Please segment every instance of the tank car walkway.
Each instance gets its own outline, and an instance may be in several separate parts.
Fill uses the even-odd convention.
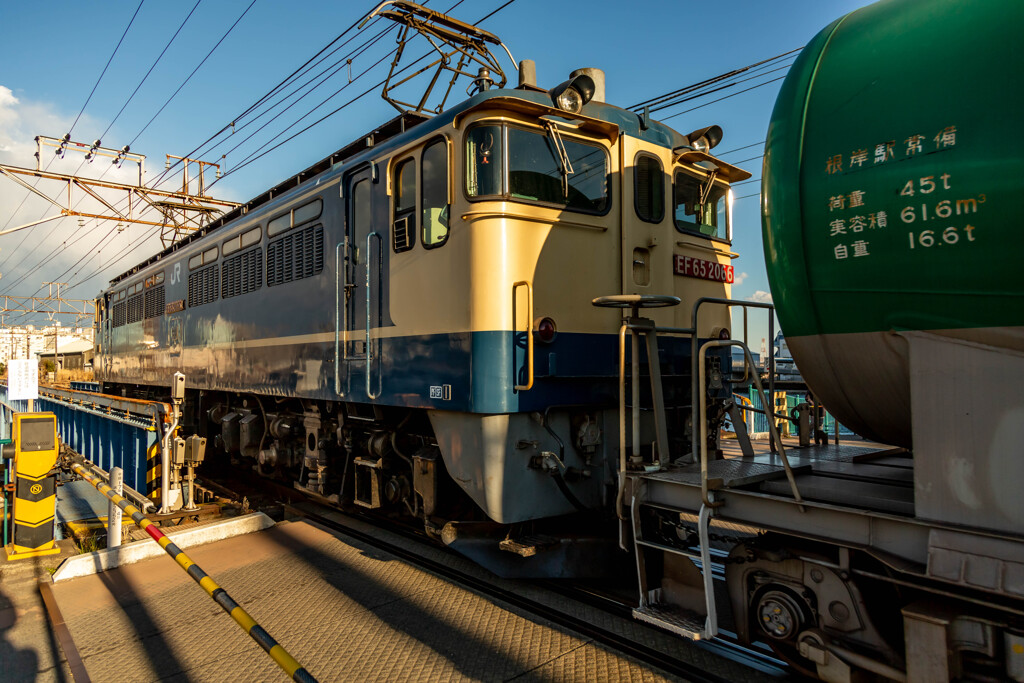
[[[388,554],[300,519],[267,529],[188,549],[189,554],[320,681],[365,680],[587,680],[658,681],[670,678],[586,638],[514,608],[503,606]],[[54,583],[54,594],[87,669],[94,680],[242,681],[285,680],[277,666],[165,555],[98,574]]]

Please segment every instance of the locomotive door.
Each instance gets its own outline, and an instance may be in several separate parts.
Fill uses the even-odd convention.
[[[672,255],[676,236],[667,207],[669,203],[666,196],[672,189],[663,161],[649,151],[643,151],[636,138],[624,135],[620,139],[622,178],[622,294],[675,294]],[[671,324],[671,314],[647,310],[644,315],[655,318],[661,324]]]
[[[336,392],[342,396],[348,396],[359,379],[364,379],[368,397],[373,399],[379,392],[379,352],[370,336],[371,327],[379,327],[379,316],[374,315],[379,307],[381,266],[383,244],[380,235],[373,230],[373,198],[371,169],[366,169],[345,179],[345,232],[342,241],[336,245],[337,269],[336,378]]]

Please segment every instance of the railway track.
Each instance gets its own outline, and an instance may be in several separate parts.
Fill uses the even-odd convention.
[[[621,597],[604,591],[559,581],[516,581],[499,579],[450,550],[432,542],[402,525],[361,514],[348,512],[299,490],[252,475],[224,484],[220,488],[250,495],[256,493],[272,505],[282,504],[286,516],[306,519],[361,543],[386,552],[479,593],[574,631],[609,648],[626,654],[648,665],[685,680],[697,682],[768,681],[798,681],[804,679],[770,653],[766,647],[751,649],[730,641],[731,632],[724,632],[713,641],[693,643],[635,621],[631,614],[633,605]],[[712,567],[720,575],[722,567]]]

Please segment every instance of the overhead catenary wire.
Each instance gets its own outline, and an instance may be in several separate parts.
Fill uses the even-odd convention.
[[[234,117],[230,121],[184,156],[191,157],[197,153],[208,144],[227,131],[232,131],[238,121],[249,114],[285,87],[295,79],[307,72],[311,64],[319,63],[318,59],[338,41],[358,26],[365,18],[368,12],[364,12],[351,24],[299,67],[292,72],[242,112]],[[159,183],[164,175],[182,163],[179,159],[153,182]]]
[[[236,172],[277,149],[291,140],[323,122],[385,83],[386,79],[375,84],[358,95],[291,136],[268,148],[268,143],[240,163],[235,165],[219,179],[215,183]],[[514,2],[514,0],[509,0],[502,5],[475,23],[481,23]],[[398,71],[394,75],[402,73],[433,53],[427,52]],[[448,12],[458,6],[464,0],[459,0]]]
[[[747,72],[780,59],[784,58],[801,50],[801,46],[766,59],[760,60],[744,67],[739,68],[657,96],[630,106],[626,108],[635,111],[641,111],[646,107],[652,107],[679,95],[697,91],[701,89]]]
[[[251,2],[193,70],[183,81],[158,110],[142,128],[129,143],[129,145],[134,144],[138,139],[148,128],[185,86],[241,21],[255,4],[256,0],[252,0]]]
[[[124,30],[120,39],[111,54],[107,62],[96,81],[86,100],[68,131],[69,136],[71,134],[84,112],[96,91],[106,72],[117,53],[143,5],[146,0],[140,0],[139,4]]]
[[[92,98],[102,79],[118,51],[141,8],[146,0],[141,0],[132,16],[121,37],[111,54],[107,62],[93,87],[68,131],[68,135],[70,136]],[[26,193],[16,209],[11,214],[3,227],[4,230],[8,227],[13,219],[21,209],[25,202],[31,195],[31,191],[26,190]],[[22,237],[19,247],[27,239],[27,234]],[[52,164],[53,158],[51,157],[47,164],[46,169]],[[39,182],[39,178],[34,182],[33,187],[37,187]],[[0,268],[5,264],[7,259],[0,264]]]
[[[743,150],[762,145],[767,141],[762,140],[757,142],[749,144],[744,146],[721,152],[715,152],[715,156],[721,157],[725,155],[737,152]]]
[[[278,87],[277,85],[274,90],[280,91],[281,90],[280,85],[289,82],[296,80],[296,79],[292,77],[301,72],[303,72],[304,67],[305,68],[305,72],[307,72],[313,68],[314,60],[315,59],[310,59],[301,67],[292,73],[292,75],[285,79],[284,79]],[[380,38],[385,32],[382,32],[369,41],[365,42],[361,46],[357,47],[353,54],[357,54],[361,50],[365,51],[366,47],[367,47],[367,43],[371,43],[376,42],[376,40]],[[494,10],[484,17],[484,19],[488,18],[496,13],[513,2],[515,0],[507,0],[506,2]],[[71,288],[83,282],[87,281],[93,277],[97,274],[98,274],[95,270],[94,272],[90,273],[84,277],[79,280],[78,282],[74,282],[71,284]],[[382,61],[389,56],[394,53],[394,50],[393,50],[386,54],[385,54],[383,58],[373,65],[368,69],[365,71],[368,71],[378,64]],[[464,0],[460,0],[456,4],[452,6],[452,8],[448,10],[449,12],[460,4]],[[266,102],[270,98],[266,96],[265,96],[260,99],[260,101]],[[318,55],[322,55],[326,52],[326,48],[322,49],[321,50],[321,51],[317,53]],[[359,98],[357,97],[358,98],[354,98],[347,103],[342,107],[346,106],[357,99]],[[148,237],[155,233],[155,231],[150,231],[145,237],[149,238]],[[324,71],[320,71],[320,73],[313,77],[314,79],[318,77],[324,73]],[[214,134],[216,135],[209,137],[207,141],[211,140],[217,136],[217,134]],[[332,43],[329,43],[327,47],[328,47],[332,44],[337,41],[337,37]],[[129,253],[135,250],[135,248],[138,248],[138,244],[136,247],[129,250]],[[357,77],[352,79],[352,83],[353,82],[358,79],[358,75]],[[247,111],[252,111],[254,107],[250,107]],[[122,253],[126,251],[127,250],[123,249],[118,253]],[[327,54],[333,54],[337,50],[330,52]],[[315,111],[317,107],[315,107],[310,111]],[[300,134],[305,131],[299,131],[301,132],[296,134],[296,135]],[[366,16],[364,15],[360,19],[360,21]],[[308,116],[309,112],[302,117]],[[378,84],[373,87],[377,87],[381,84]],[[292,136],[292,137],[288,139],[292,139],[296,136]],[[314,86],[314,88],[309,91],[312,92],[312,90],[316,88]],[[358,96],[360,97],[366,94],[364,92],[363,95]],[[351,41],[346,41],[346,45],[349,42]],[[321,104],[316,106],[322,106],[322,102]],[[357,22],[352,25],[355,25],[359,22]],[[344,32],[340,35],[344,35],[345,32]],[[340,61],[344,61],[344,57],[343,60],[338,60]],[[307,129],[303,129],[308,131],[308,126]],[[483,19],[479,20],[483,22]],[[335,62],[335,66],[337,63],[339,62]],[[303,118],[298,119],[301,121],[302,119]],[[76,266],[72,266],[73,269]],[[80,271],[75,271],[76,273]],[[350,84],[346,84],[346,86],[348,85]],[[300,90],[302,86],[300,86]],[[336,111],[333,113],[336,113],[337,109]],[[218,131],[223,132],[223,128],[222,131]],[[280,134],[279,132],[278,137]],[[346,31],[347,32],[348,28]],[[330,68],[329,66],[328,69]],[[340,88],[339,91],[341,90]],[[137,242],[139,241],[138,239]],[[117,257],[116,255],[115,258]]]
[[[730,94],[725,96],[670,115],[662,118],[661,121],[666,121],[681,115],[731,98],[770,84],[784,79],[786,76],[784,75],[770,80]]]
[[[296,96],[300,99],[306,94],[313,91],[320,83],[315,82],[319,79],[322,84],[325,70],[321,70],[314,76],[312,80],[307,81],[304,85],[300,85],[296,82],[303,77],[301,76],[311,71],[315,68],[316,60],[316,56],[307,60],[302,67],[293,71],[288,77],[283,80],[273,89],[255,102],[243,113],[252,112],[259,107],[260,103],[266,103],[274,98],[274,92],[280,94],[291,82],[298,86],[291,94]],[[122,255],[127,255],[134,252],[136,249],[140,248],[145,241],[149,239],[155,234],[156,230],[148,230],[144,232],[130,244],[118,251],[98,269],[88,273],[83,273],[80,267],[82,259],[71,266],[65,271],[65,275],[70,272],[75,281],[72,285],[77,285],[85,282],[93,277],[107,265],[115,261]],[[312,124],[306,127],[276,144],[271,149],[266,149],[266,143],[260,148],[255,156],[250,155],[247,159],[246,163],[250,163],[263,156],[305,132],[309,130],[311,127],[323,122],[327,117],[331,116],[358,99],[368,93],[363,93],[358,96],[348,101],[340,107],[336,109],[326,116],[322,117]],[[508,0],[482,18],[480,21],[484,21],[514,2],[514,0]],[[317,55],[327,55],[336,54],[337,50],[330,50],[330,46],[337,43],[337,38],[319,51]],[[83,233],[74,237],[69,243],[73,244],[83,239],[83,236],[90,233]],[[309,116],[310,112],[316,111],[316,106],[297,120],[300,121]],[[276,137],[279,137],[290,129],[295,127],[293,125],[278,133]],[[97,250],[89,249],[87,253],[89,256],[97,252]],[[101,242],[114,235],[113,229]],[[326,76],[329,77],[337,73],[337,68]],[[367,43],[363,43],[361,47],[365,51]],[[216,138],[217,134],[208,139],[208,141]],[[377,88],[380,84],[373,86]],[[333,66],[337,66],[337,61]],[[322,102],[317,106],[322,106]],[[344,35],[344,32],[338,35]],[[219,133],[223,132],[223,128],[222,131],[218,131]],[[354,21],[354,25],[358,23]],[[193,11],[196,9],[193,6]],[[67,243],[66,241],[62,246]]]
[[[208,52],[206,55],[165,102],[147,123],[132,140],[129,144],[134,144],[135,142],[153,122],[156,118],[206,62],[214,52],[241,21],[256,2],[256,0],[252,0],[235,21],[225,32],[217,42]],[[67,245],[67,240],[64,243],[56,247],[35,266],[24,274],[9,286],[11,288],[18,286],[33,274],[53,260]],[[74,268],[80,264],[83,259],[91,253],[91,250],[85,252],[82,258],[64,271],[57,279],[65,277]],[[87,233],[81,233],[71,241],[73,245],[85,236],[90,236],[100,228],[99,222],[93,229]],[[118,232],[115,225],[106,235],[99,240],[100,244],[116,235],[117,231]],[[111,169],[108,166],[100,176],[101,179]],[[47,236],[47,238],[56,231],[56,225]],[[179,28],[179,32],[189,18],[187,16],[186,19]],[[76,176],[84,164],[84,160],[76,172]],[[193,9],[194,12],[199,3],[197,2]],[[168,46],[174,41],[172,36],[172,40],[168,42]],[[78,203],[82,202],[81,198]]]
[[[156,59],[104,131],[97,139],[103,139],[118,119],[146,81],[198,7],[202,0],[197,1]],[[38,270],[39,266],[37,266],[26,273],[13,284],[8,286],[5,282],[5,291],[11,291],[12,287],[17,286],[33,273]],[[60,224],[53,226],[44,238],[40,240],[39,244],[48,239],[55,233]],[[85,162],[84,159],[75,172],[75,176],[80,171]],[[19,246],[23,244],[28,235],[26,234]],[[35,252],[34,248],[30,254]]]
[[[74,269],[79,266],[84,259],[92,254],[92,250],[90,249],[77,261],[68,268],[65,271],[61,276],[62,278],[69,273]],[[50,261],[61,249],[60,246],[52,252],[48,258],[44,259],[44,262],[40,264],[32,270],[38,270],[39,267],[44,265]],[[116,234],[114,229],[110,230],[99,242],[100,246],[101,245],[110,240]],[[68,288],[69,289],[90,279],[99,273],[95,271],[91,273],[85,278],[77,282],[72,283]],[[144,233],[144,237],[147,239],[155,235],[160,229],[157,228]],[[154,185],[159,184],[161,178],[167,173],[166,169],[165,172],[161,174],[161,177],[149,184]],[[97,224],[89,234],[91,235],[99,227]],[[138,244],[139,240],[137,240],[135,244],[135,248],[139,248],[137,247],[142,245]],[[73,275],[79,273],[80,269],[74,271]],[[26,278],[28,274],[27,274],[21,278],[21,282]],[[307,60],[306,64],[308,65],[313,60]],[[108,261],[107,264],[104,264],[104,268],[112,262]],[[129,253],[133,252],[136,249],[130,249]],[[325,50],[321,50],[318,54],[322,54]],[[334,40],[330,42],[332,43],[336,42],[337,38]],[[81,238],[76,238],[72,243],[76,241]],[[235,24],[236,26],[238,22],[236,20]],[[126,250],[121,250],[123,251],[118,253],[122,253]],[[353,26],[356,24],[354,22]],[[232,28],[235,26],[233,24]],[[264,97],[260,99],[265,99]],[[102,250],[102,246],[101,248],[100,252]],[[215,46],[214,50],[217,47]],[[211,52],[212,55],[212,49]],[[250,6],[251,8],[251,3]],[[244,17],[244,12],[243,15]],[[230,28],[229,31],[230,33]],[[219,41],[218,44],[219,46]],[[17,284],[19,283],[14,283]]]
[[[104,131],[99,137],[101,140],[113,126],[129,104],[152,73],[156,66],[162,59],[171,45],[192,16],[203,0],[197,0],[195,4],[186,16],[151,66]]]

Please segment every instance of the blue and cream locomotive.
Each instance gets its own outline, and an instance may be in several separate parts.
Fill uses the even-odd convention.
[[[551,93],[525,81],[515,88],[485,90],[432,119],[406,113],[115,279],[98,300],[97,375],[110,391],[157,396],[175,371],[186,374],[189,393],[183,427],[206,434],[225,456],[250,459],[267,475],[291,478],[310,491],[421,518],[431,531],[457,521],[488,523],[503,538],[515,524],[612,506],[617,489],[617,350],[621,311],[591,306],[596,295],[672,293],[683,305],[650,313],[659,325],[684,329],[698,297],[728,297],[732,275],[730,182],[750,175],[709,155],[722,133],[716,126],[687,135],[603,101],[603,73],[584,69]],[[659,349],[667,394],[681,398],[690,390],[690,344],[665,338]],[[730,323],[724,311],[701,314],[699,337],[720,336]],[[688,444],[690,427],[682,411],[668,418],[671,438]]]

